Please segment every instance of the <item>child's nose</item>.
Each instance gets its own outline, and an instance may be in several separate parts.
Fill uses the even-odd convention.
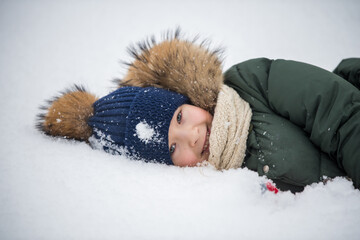
[[[187,136],[189,144],[192,147],[196,146],[196,144],[199,138],[199,129],[196,127],[193,128],[188,131],[188,138]]]

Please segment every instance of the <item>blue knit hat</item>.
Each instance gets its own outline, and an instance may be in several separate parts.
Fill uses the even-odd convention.
[[[94,115],[88,119],[88,124],[93,128],[93,137],[89,139],[90,143],[93,147],[101,147],[106,151],[115,154],[127,154],[136,159],[141,159],[149,161],[172,164],[168,143],[168,133],[171,120],[176,109],[183,104],[189,103],[189,99],[181,94],[158,88],[150,87],[145,88],[137,87],[122,87],[95,102],[93,106],[94,108]]]

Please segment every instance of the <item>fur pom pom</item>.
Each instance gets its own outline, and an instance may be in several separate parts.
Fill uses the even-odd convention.
[[[119,86],[135,86],[144,87],[149,86],[160,87],[174,91],[182,94],[188,96],[193,104],[206,110],[213,113],[217,99],[223,80],[221,61],[219,56],[222,51],[221,49],[209,50],[209,41],[204,41],[200,44],[196,44],[197,38],[192,41],[184,40],[180,39],[180,29],[178,28],[172,37],[170,32],[168,33],[165,40],[157,44],[154,37],[147,41],[138,43],[137,47],[133,46],[128,49],[134,60],[132,63],[126,63],[129,67],[127,75],[121,80],[116,80]]]
[[[83,87],[75,85],[72,89],[62,92],[60,96],[56,97],[52,100],[47,101],[49,105],[40,108],[46,112],[38,115],[37,128],[41,131],[52,136],[57,136],[84,141],[87,141],[92,134],[92,130],[87,123],[88,118],[93,115],[93,104],[97,99],[95,96],[87,92]]]

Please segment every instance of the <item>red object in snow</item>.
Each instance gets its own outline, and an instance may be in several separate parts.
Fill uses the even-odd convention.
[[[277,194],[279,190],[275,187],[275,185],[270,182],[268,182],[267,181],[266,186],[269,191],[275,192],[273,193]]]

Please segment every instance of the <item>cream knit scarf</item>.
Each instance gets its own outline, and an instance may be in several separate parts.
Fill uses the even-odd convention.
[[[210,146],[210,153],[208,161],[219,170],[234,168],[239,168],[242,164],[245,156],[246,144],[252,113],[249,104],[240,97],[235,90],[225,85],[223,85],[219,94],[212,123],[211,132],[209,140]]]

